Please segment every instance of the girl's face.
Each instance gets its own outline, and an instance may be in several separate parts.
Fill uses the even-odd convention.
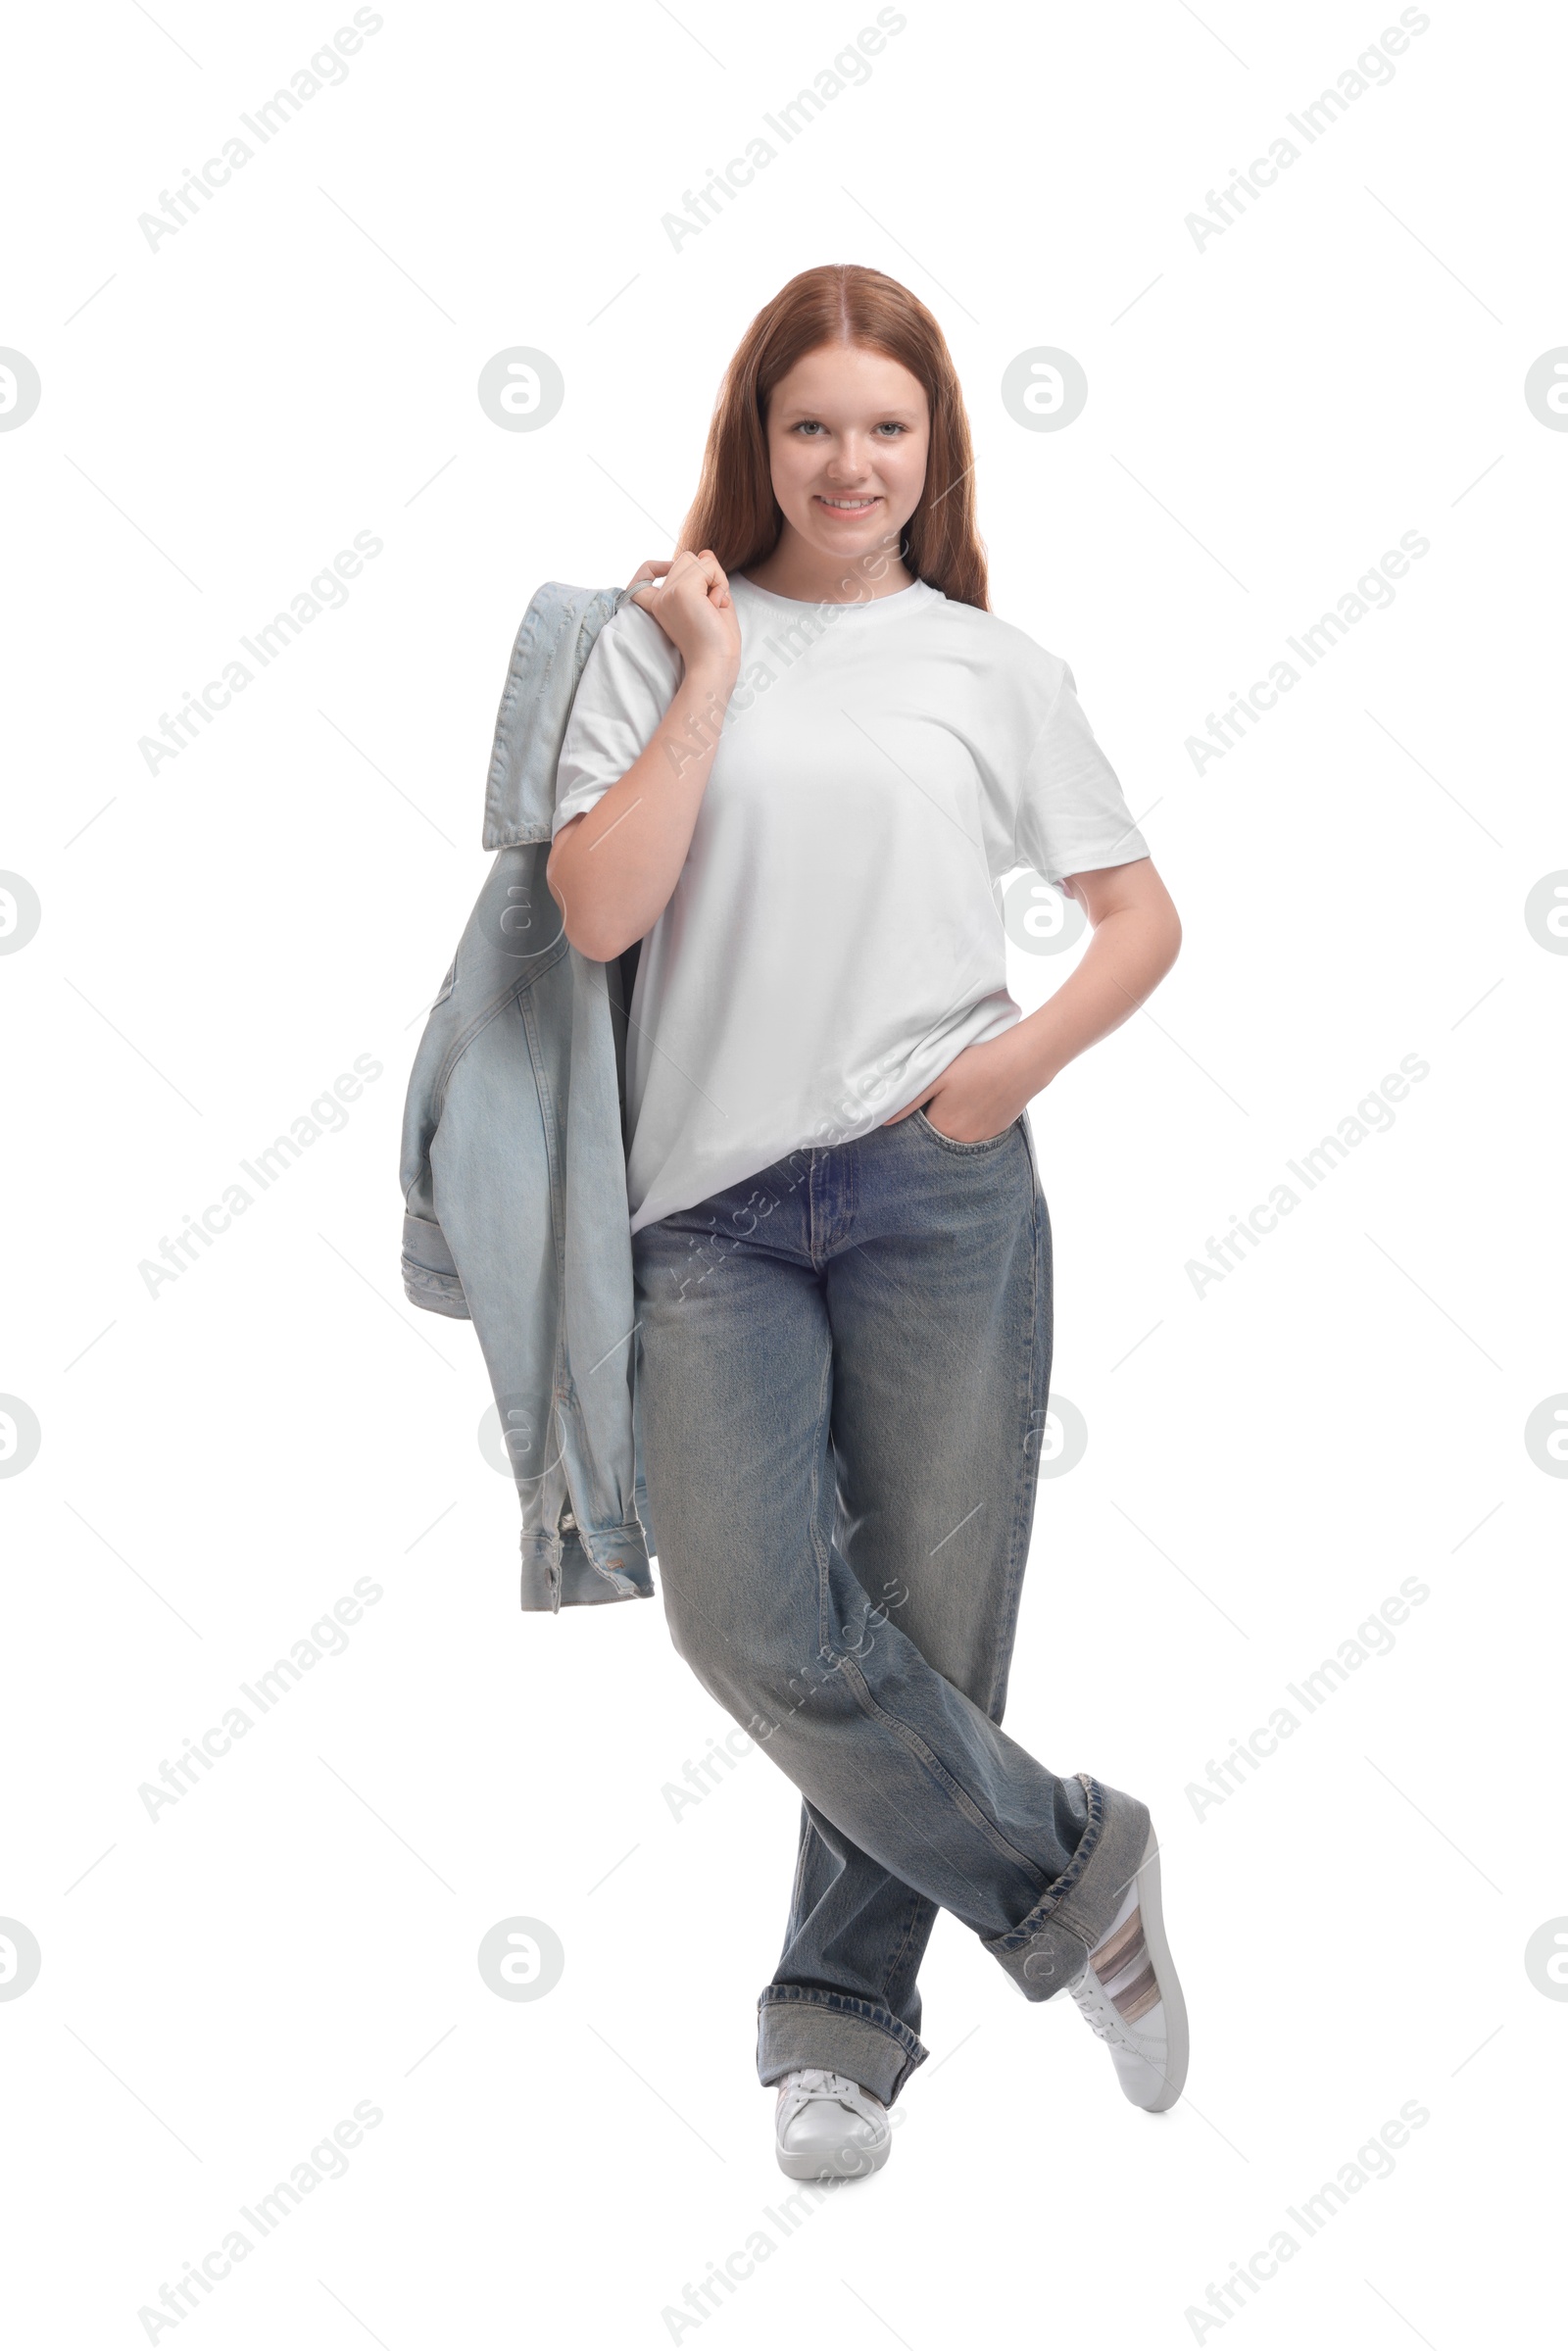
[[[835,344],[808,353],[775,386],[769,403],[767,428],[773,491],[790,531],[815,553],[830,560],[897,554],[901,531],[918,503],[925,477],[929,443],[928,404],[919,380],[897,362],[875,351]]]

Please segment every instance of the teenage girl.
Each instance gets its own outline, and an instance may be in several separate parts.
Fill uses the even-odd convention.
[[[1060,660],[990,611],[966,415],[943,332],[917,298],[877,270],[832,265],[794,277],[746,330],[718,396],[698,492],[672,563],[649,563],[586,661],[560,759],[549,880],[573,947],[604,961],[641,941],[627,1044],[628,1186],[638,1315],[636,1399],[668,1624],[677,1651],[803,1793],[800,1841],[784,1950],[759,2004],[759,2078],[775,2085],[778,2161],[794,2178],[875,2170],[890,2151],[887,2106],[923,2057],[917,1971],[939,1906],[965,1922],[1031,1999],[1066,1989],[1108,2047],[1126,2096],[1152,2112],[1174,2104],[1187,2071],[1187,2023],[1161,1922],[1157,1849],[1143,1803],[1086,1775],[1057,1777],[1000,1729],[1047,1413],[1052,1336],[1051,1235],[1026,1111],[1032,1098],[1149,997],[1178,954],[1180,923]],[[1093,933],[1072,975],[1028,1018],[1007,994],[999,882],[1025,867],[1080,902]]]

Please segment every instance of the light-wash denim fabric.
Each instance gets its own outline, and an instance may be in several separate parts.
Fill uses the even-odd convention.
[[[1089,1778],[1057,1778],[1000,1729],[1034,1506],[1051,1360],[1051,1239],[1027,1120],[974,1145],[947,1138],[919,1111],[843,1145],[803,1151],[634,1236],[642,1435],[670,1637],[707,1690],[752,1734],[804,1795],[798,1863],[783,1955],[759,2003],[759,2075],[765,2084],[808,2065],[842,2072],[887,2101],[923,2059],[917,1972],[939,1906],[969,1925],[1032,1998],[1049,1998],[1080,1971],[1144,1851],[1145,1808]]]
[[[533,597],[517,632],[499,711],[486,801],[483,846],[498,853],[429,1015],[410,1078],[403,1128],[404,1284],[415,1304],[473,1322],[494,1392],[521,1507],[521,1607],[540,1610],[652,1594],[647,1519],[632,1397],[632,1280],[624,1137],[624,1035],[637,951],[604,965],[569,947],[546,880],[559,753],[577,681],[597,632],[625,600],[622,588],[592,591],[550,582]]]

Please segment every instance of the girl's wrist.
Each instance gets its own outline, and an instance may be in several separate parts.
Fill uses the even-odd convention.
[[[1020,1085],[1030,1098],[1053,1082],[1069,1057],[1060,1053],[1056,1041],[1046,1024],[1049,1006],[1043,1006],[1015,1024],[1004,1035],[1011,1049],[1012,1063]]]
[[[694,686],[701,694],[717,695],[726,703],[738,679],[739,661],[710,656],[701,658],[686,665],[684,683]]]

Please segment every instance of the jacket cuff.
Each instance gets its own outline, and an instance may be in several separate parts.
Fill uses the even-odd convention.
[[[439,1223],[406,1213],[404,1221],[402,1270],[406,1298],[418,1306],[456,1318],[471,1319],[462,1283]]]
[[[655,1594],[643,1529],[636,1524],[598,1533],[589,1539],[605,1564],[596,1567],[576,1531],[561,1536],[540,1531],[521,1535],[521,1609],[554,1612],[564,1605],[590,1604]]]

